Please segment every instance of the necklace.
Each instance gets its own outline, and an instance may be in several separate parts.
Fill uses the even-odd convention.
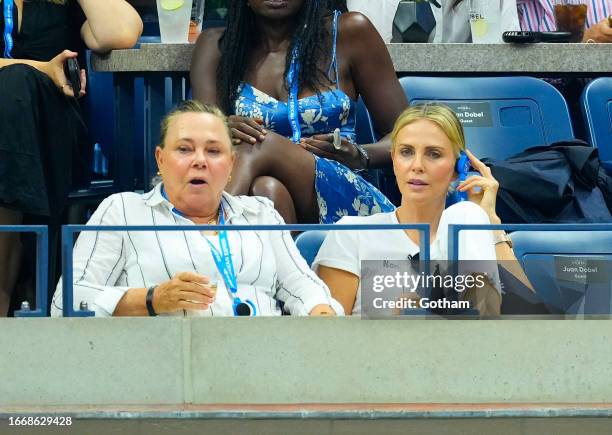
[[[207,221],[206,225],[217,225],[219,221],[220,211],[221,211],[221,207],[219,207],[214,217]],[[218,234],[218,231],[213,231],[213,234],[216,235]]]

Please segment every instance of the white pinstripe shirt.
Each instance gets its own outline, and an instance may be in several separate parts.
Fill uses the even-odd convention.
[[[203,236],[199,231],[81,232],[74,248],[73,274],[75,310],[83,300],[99,316],[110,316],[127,289],[149,287],[167,281],[179,272],[192,271],[208,276],[216,275],[218,282],[217,300],[206,310],[185,312],[189,316],[233,316],[231,296],[217,271],[206,237],[218,248],[218,236]],[[238,298],[252,300],[258,315],[281,315],[277,301],[285,302],[285,310],[295,315],[307,315],[317,304],[330,304],[340,315],[342,308],[331,296],[327,287],[310,269],[299,253],[290,234],[285,231],[227,231],[238,284]],[[91,218],[87,225],[195,225],[191,221],[173,212],[173,205],[161,195],[161,184],[148,193],[140,194],[129,192],[112,195],[103,201]],[[284,223],[269,200],[261,197],[235,197],[223,192],[222,204],[227,224],[244,225],[267,225]],[[53,298],[51,313],[54,317],[62,314],[62,281],[60,280]]]

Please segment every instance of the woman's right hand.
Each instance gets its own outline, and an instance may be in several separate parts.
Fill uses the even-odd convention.
[[[496,200],[499,187],[499,183],[494,177],[490,168],[473,155],[470,151],[466,149],[466,153],[468,156],[472,167],[481,174],[468,177],[465,181],[461,182],[457,187],[459,191],[468,193],[468,199],[477,204],[487,213],[492,224],[499,224],[499,218],[496,213]]]
[[[255,144],[258,142],[264,142],[267,132],[261,124],[262,120],[257,120],[241,116],[233,115],[228,116],[228,123],[230,127],[232,135],[232,142],[236,145],[245,142],[251,144]]]
[[[175,275],[172,279],[157,286],[154,291],[152,304],[154,309],[157,314],[175,312],[181,310],[206,310],[210,304],[214,302],[216,295],[216,289],[209,286],[209,279],[202,275],[191,272],[183,272]]]
[[[64,65],[67,59],[77,57],[78,53],[69,50],[65,50],[49,61],[43,64],[42,72],[46,74],[60,90],[64,94],[70,97],[74,97],[74,92],[64,72]],[[80,73],[81,89],[78,97],[82,97],[86,92],[86,77],[85,70],[81,68]]]

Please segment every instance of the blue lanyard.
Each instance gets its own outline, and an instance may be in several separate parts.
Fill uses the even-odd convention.
[[[235,298],[237,291],[237,282],[228,239],[227,235],[227,231],[223,230],[219,232],[219,244],[221,249],[221,253],[207,238],[206,240],[210,247],[212,255],[218,270],[221,275],[227,287]],[[223,209],[221,206],[219,217],[219,224],[224,226],[224,216]]]
[[[295,143],[299,143],[301,138],[301,127],[298,119],[299,107],[298,100],[299,88],[298,83],[300,68],[298,60],[299,52],[299,42],[296,42],[292,55],[290,66],[287,77],[287,80],[289,88],[288,104],[289,108],[288,114],[289,120],[292,130],[292,141]]]
[[[13,46],[13,40],[12,36],[13,26],[13,0],[4,0],[4,39],[5,45],[4,54],[4,58],[12,58],[11,53]]]
[[[287,76],[287,81],[289,89],[288,104],[289,107],[288,114],[289,121],[292,129],[292,141],[295,143],[299,143],[301,138],[301,129],[298,117],[299,115],[299,101],[298,97],[299,93],[299,85],[298,85],[300,70],[300,65],[298,60],[300,47],[299,48],[299,40],[294,47],[292,54],[290,66]],[[340,13],[337,9],[334,13],[334,31]],[[332,58],[336,60],[336,45],[334,40]],[[336,68],[336,77],[338,74]]]
[[[213,259],[219,272],[223,278],[226,286],[230,291],[234,300],[234,312],[237,305],[243,302],[237,297],[237,280],[228,239],[227,235],[227,231],[223,230],[219,232],[219,244],[221,248],[221,253],[207,238],[206,240],[210,247]],[[225,222],[223,208],[221,205],[219,216],[219,224],[224,226]],[[162,196],[169,201],[162,183],[160,190]],[[253,316],[256,313],[255,306],[248,300],[244,301],[251,306]],[[180,211],[173,207],[172,211],[182,217],[186,217]]]

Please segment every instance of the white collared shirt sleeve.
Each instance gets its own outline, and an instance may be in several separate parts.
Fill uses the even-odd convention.
[[[270,239],[277,266],[277,287],[276,298],[284,302],[286,311],[293,315],[308,315],[315,306],[323,304],[332,306],[337,315],[344,315],[344,311],[341,305],[332,296],[327,286],[309,267],[297,248],[293,239],[288,231],[271,231]],[[272,203],[268,201],[266,213],[270,216],[272,223],[281,225],[285,223],[282,218],[273,207]]]
[[[126,246],[122,232],[104,231],[84,231],[79,235],[73,250],[73,301],[75,310],[79,309],[81,301],[87,302],[89,310],[94,311],[97,317],[107,317],[112,316],[116,306],[129,287],[115,285],[124,267]],[[117,194],[106,198],[100,205],[86,225],[124,225],[121,196]],[[63,295],[63,280],[60,278],[51,305],[51,316],[61,316],[63,311],[62,299]]]

